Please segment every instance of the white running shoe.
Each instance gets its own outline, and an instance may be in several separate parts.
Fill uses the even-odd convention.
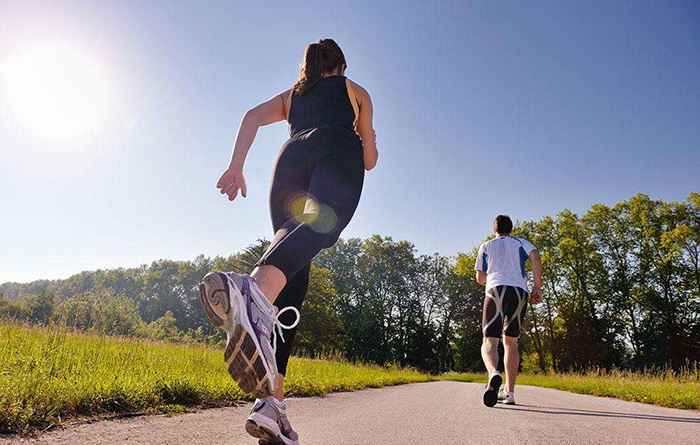
[[[501,388],[498,393],[498,403],[504,403],[502,402],[506,399],[506,395],[505,388]]]
[[[286,403],[278,401],[272,397],[264,397],[266,398],[257,400],[246,423],[246,431],[252,436],[259,439],[259,444],[264,445],[299,445],[298,440],[298,435],[292,428],[286,413]]]
[[[228,372],[242,390],[260,399],[273,394],[278,383],[278,374],[275,357],[277,335],[284,341],[282,329],[291,329],[299,323],[299,312],[295,307],[289,307],[279,311],[264,295],[250,277],[233,273],[211,272],[204,277],[199,287],[201,300],[206,313],[212,323],[227,333],[227,344],[224,354],[224,359],[228,366]],[[284,325],[278,320],[279,315],[288,310],[294,311],[298,317],[292,325]],[[270,341],[274,332],[274,342]]]
[[[506,405],[513,405],[517,404],[515,402],[514,393],[512,392],[506,392],[505,395],[503,402]]]
[[[496,405],[498,398],[498,392],[503,381],[500,372],[494,370],[490,375],[488,383],[486,386],[486,389],[483,396],[483,403],[488,407],[492,407]]]

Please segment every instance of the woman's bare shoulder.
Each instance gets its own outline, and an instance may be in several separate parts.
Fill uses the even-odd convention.
[[[294,90],[294,88],[293,86],[285,90],[278,94],[278,96],[282,98],[282,100],[286,102],[291,96]]]
[[[369,94],[366,89],[361,86],[352,80],[348,78],[346,78],[350,86],[353,90],[354,93],[361,99],[368,99],[370,98]]]

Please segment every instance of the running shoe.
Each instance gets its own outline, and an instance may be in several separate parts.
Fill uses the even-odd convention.
[[[516,405],[515,401],[514,394],[513,392],[507,392],[506,394],[505,392],[505,397],[503,401],[504,404],[507,405]]]
[[[502,383],[502,379],[501,374],[497,371],[493,371],[490,375],[486,390],[483,396],[483,400],[484,404],[488,407],[492,407],[496,405],[498,398],[498,392]]]
[[[238,384],[242,390],[260,399],[273,394],[278,383],[278,374],[275,357],[277,335],[284,341],[282,329],[291,329],[299,323],[299,311],[292,306],[280,311],[267,299],[250,277],[233,273],[211,272],[205,276],[199,286],[200,296],[205,312],[212,323],[227,333],[227,343],[224,353],[224,359],[227,364],[229,374]],[[296,321],[290,326],[280,324],[278,316],[287,310],[293,310],[297,316]],[[274,332],[274,342],[270,342]]]
[[[506,399],[506,395],[505,388],[501,388],[498,393],[498,403],[504,403],[502,402]]]
[[[252,436],[259,439],[259,444],[264,445],[298,445],[298,435],[292,428],[286,413],[286,406],[284,402],[280,402],[271,397],[257,400],[246,423],[246,431]]]

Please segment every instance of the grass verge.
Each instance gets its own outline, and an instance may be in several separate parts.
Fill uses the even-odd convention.
[[[550,388],[576,393],[605,397],[611,397],[629,401],[645,403],[674,408],[700,410],[700,369],[690,368],[678,374],[669,370],[665,371],[631,372],[614,370],[609,372],[601,371],[591,371],[586,373],[548,374],[519,374],[517,380],[518,384]],[[443,380],[486,383],[486,373],[449,373],[441,376]]]
[[[190,406],[220,406],[251,399],[228,377],[221,350],[192,346],[177,345],[144,340],[110,337],[72,332],[61,328],[31,327],[0,321],[0,433],[27,433],[60,424],[75,418],[145,412],[179,412]],[[373,387],[426,381],[431,378],[416,371],[320,360],[292,358],[289,367],[289,378],[284,382],[289,396],[308,396]]]
[[[62,328],[33,327],[0,321],[0,433],[28,433],[84,417],[95,417],[134,413],[158,413],[175,414],[188,411],[192,407],[232,405],[239,401],[250,400],[229,377],[222,359],[222,351],[217,349],[71,332]],[[669,371],[661,372],[631,373],[620,371],[579,374],[521,374],[517,383],[677,408],[700,410],[700,369],[690,369],[678,375]],[[346,363],[341,361],[305,359],[292,357],[285,386],[287,396],[309,396],[374,387],[429,381],[437,378],[412,370]],[[485,383],[485,373],[450,374],[441,375],[438,379]]]

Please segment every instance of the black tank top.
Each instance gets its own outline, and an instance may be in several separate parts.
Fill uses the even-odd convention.
[[[322,78],[319,82],[301,96],[293,92],[288,119],[290,136],[293,137],[303,132],[327,125],[338,125],[345,127],[354,132],[355,113],[348,94],[345,76],[336,75]]]

